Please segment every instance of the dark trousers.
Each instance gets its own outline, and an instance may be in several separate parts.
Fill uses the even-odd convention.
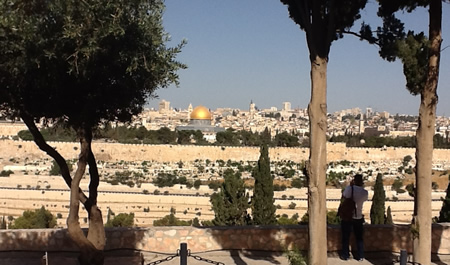
[[[341,223],[342,241],[342,257],[345,258],[349,258],[349,242],[352,228],[356,239],[357,251],[357,259],[361,259],[364,258],[363,229],[364,218],[361,219],[353,219],[353,221],[342,221]]]

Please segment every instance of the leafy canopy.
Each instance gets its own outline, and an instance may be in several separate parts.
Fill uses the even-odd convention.
[[[178,84],[176,71],[186,67],[175,60],[175,56],[180,52],[184,42],[173,48],[168,48],[164,45],[169,39],[162,26],[162,17],[164,5],[162,0],[129,0],[111,1],[87,0],[83,1],[67,0],[44,0],[10,1],[2,0],[0,6],[0,103],[4,109],[9,109],[11,115],[20,115],[26,112],[35,118],[62,119],[74,128],[78,127],[82,124],[93,127],[104,120],[113,121],[129,121],[132,116],[139,113],[148,98],[154,96],[154,91],[158,88],[166,87],[172,83]]]

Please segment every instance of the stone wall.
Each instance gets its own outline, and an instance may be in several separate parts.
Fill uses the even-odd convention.
[[[144,251],[175,253],[181,243],[187,243],[189,249],[193,252],[236,249],[245,250],[283,251],[286,247],[291,248],[296,245],[299,249],[307,249],[307,226],[297,226],[277,227],[273,226],[259,227],[252,226],[244,227],[213,227],[205,228],[183,227],[124,228],[106,229],[107,242],[105,250],[120,249],[134,249]],[[77,247],[72,242],[65,229],[38,229],[36,230],[0,230],[0,251],[76,251]],[[364,236],[366,252],[399,252],[402,248],[412,253],[412,243],[409,225],[366,225]],[[432,225],[432,254],[450,254],[450,223]],[[340,226],[328,226],[328,251],[340,251]]]
[[[204,160],[208,159],[212,161],[221,159],[226,161],[230,159],[237,161],[257,161],[259,157],[259,147],[231,147],[209,146],[181,145],[142,145],[110,143],[93,143],[93,150],[97,160],[112,161],[141,161],[145,160],[149,161],[166,162],[193,161],[197,159]],[[402,161],[405,156],[410,155],[414,158],[415,152],[415,148],[347,148],[344,143],[327,143],[327,157],[328,161],[337,161],[341,160],[358,161]],[[12,157],[19,156],[32,158],[39,157],[46,157],[45,153],[38,149],[34,142],[26,141],[0,140],[0,149],[3,157]],[[269,149],[269,153],[270,159],[274,161],[289,160],[296,162],[300,162],[308,159],[309,155],[309,148],[285,148],[277,147]],[[50,142],[49,144],[62,154],[67,159],[74,159],[78,157],[79,151],[79,144],[74,142]],[[450,164],[447,157],[450,157],[450,149],[435,149],[433,155],[433,163],[439,163]]]

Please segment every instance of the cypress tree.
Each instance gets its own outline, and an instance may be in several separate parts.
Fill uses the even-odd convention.
[[[446,197],[442,199],[443,203],[442,208],[441,208],[439,217],[438,222],[450,222],[450,181],[449,182],[446,193]],[[449,179],[450,180],[450,176]]]
[[[386,217],[385,224],[394,224],[393,221],[391,211],[390,205],[389,207],[388,205]]]
[[[252,208],[253,224],[259,225],[263,225],[276,224],[276,207],[274,204],[274,196],[273,181],[272,177],[270,173],[270,160],[268,154],[268,148],[266,144],[263,144],[260,149],[260,156],[257,165],[252,172],[252,176],[255,180],[253,197],[252,198]]]
[[[384,224],[385,222],[385,216],[384,218],[385,210],[385,199],[386,197],[383,185],[382,177],[382,173],[378,173],[374,187],[374,194],[372,200],[372,204],[371,208],[370,213],[371,224]]]
[[[248,193],[245,192],[244,182],[241,178],[241,174],[238,172],[235,173],[232,169],[227,169],[224,173],[224,178],[225,180],[219,192],[212,195],[210,199],[215,216],[215,217],[212,221],[215,226],[240,226],[249,224],[250,220],[246,210],[249,208],[249,198]]]
[[[0,224],[0,229],[6,229],[6,223],[5,216],[3,216]]]

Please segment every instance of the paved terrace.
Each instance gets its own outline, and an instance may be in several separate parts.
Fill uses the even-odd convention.
[[[107,229],[106,264],[156,264],[169,265],[180,264],[180,259],[176,255],[181,243],[186,243],[191,254],[188,258],[188,265],[209,264],[234,264],[241,265],[288,264],[287,258],[283,253],[286,248],[298,247],[303,250],[307,250],[307,226],[300,226],[228,227],[212,227],[206,228],[184,227],[121,228]],[[0,265],[31,264],[40,264],[41,257],[46,251],[49,256],[49,264],[62,264],[67,265],[76,264],[77,248],[69,238],[66,229],[39,229],[37,230],[0,230]],[[412,243],[409,225],[367,225],[365,229],[365,247],[368,259],[363,263],[359,263],[354,260],[344,261],[339,260],[337,254],[340,249],[340,231],[339,226],[328,226],[328,240],[327,245],[329,253],[328,264],[395,264],[398,259],[400,250],[405,249],[412,254]],[[432,241],[433,264],[450,264],[450,224],[433,224]]]

